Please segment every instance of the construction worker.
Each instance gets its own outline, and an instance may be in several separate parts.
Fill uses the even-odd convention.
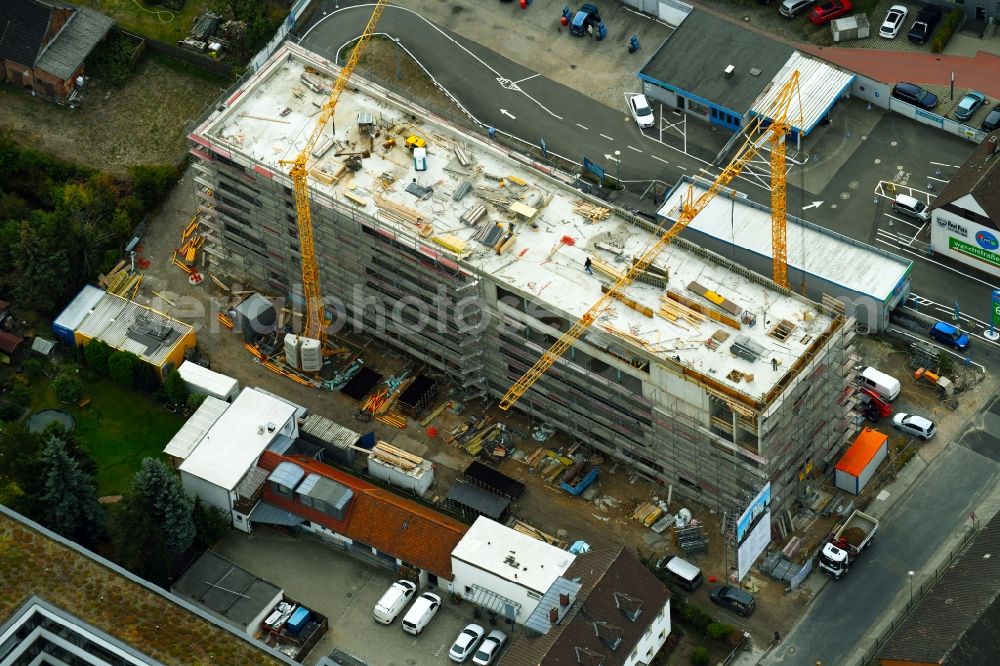
[[[584,269],[587,274],[593,275],[591,258],[588,256],[585,261],[584,265]]]

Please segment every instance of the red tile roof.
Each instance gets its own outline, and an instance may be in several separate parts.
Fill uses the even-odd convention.
[[[0,352],[10,355],[14,354],[19,346],[23,343],[23,338],[19,336],[9,333],[0,331]]]
[[[467,525],[413,501],[312,459],[300,456],[286,457],[266,450],[258,463],[261,468],[271,471],[282,461],[290,461],[301,467],[308,473],[315,473],[344,485],[354,491],[355,496],[351,501],[345,520],[339,521],[329,515],[276,495],[265,485],[264,498],[267,502],[321,525],[353,540],[361,542],[443,578],[452,580],[451,553],[468,529]]]

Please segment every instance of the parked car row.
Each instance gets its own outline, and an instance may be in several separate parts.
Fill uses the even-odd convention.
[[[507,640],[507,635],[499,630],[493,630],[486,634],[485,629],[477,624],[469,624],[462,630],[449,650],[448,656],[453,661],[463,664],[471,655],[473,663],[479,666],[487,666],[495,661]],[[376,604],[373,611],[373,617],[376,622],[387,625],[392,624],[414,596],[418,587],[411,581],[400,580],[393,583]],[[402,619],[402,627],[405,632],[415,635],[420,635],[441,608],[441,598],[434,593],[426,592],[417,597]]]
[[[702,584],[704,579],[702,573],[698,567],[676,556],[668,555],[661,558],[654,567],[672,584],[690,592],[695,591]],[[750,616],[756,608],[756,600],[753,594],[741,588],[728,585],[714,587],[709,592],[709,598],[715,604],[731,610],[744,617]]]
[[[931,420],[918,415],[900,412],[892,415],[891,402],[902,392],[899,380],[873,367],[868,366],[861,368],[857,379],[861,412],[874,423],[881,417],[892,416],[892,424],[894,428],[912,436],[925,440],[931,439],[936,432],[936,424]],[[938,325],[949,326],[940,321]]]

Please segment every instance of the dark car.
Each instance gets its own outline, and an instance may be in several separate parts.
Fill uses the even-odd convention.
[[[996,130],[1000,125],[1000,109],[993,109],[981,123],[981,127],[984,131],[989,132]]]
[[[930,330],[929,333],[930,337],[942,343],[961,351],[968,349],[970,342],[969,336],[958,328],[950,324],[938,321]]]
[[[938,97],[917,85],[905,82],[896,84],[892,91],[892,97],[927,110],[932,110],[938,105]]]
[[[940,20],[943,11],[938,7],[934,6],[925,6],[919,13],[908,34],[908,38],[911,42],[919,44],[924,44],[929,38],[934,29]]]
[[[740,588],[727,585],[715,588],[710,593],[710,598],[712,602],[720,606],[728,608],[745,617],[751,615],[755,609],[756,603],[755,597],[750,593]]]

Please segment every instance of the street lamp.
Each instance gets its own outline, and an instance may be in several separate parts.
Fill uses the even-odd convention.
[[[911,570],[906,573],[908,573],[910,592],[910,603],[912,606],[913,594],[913,579],[915,572]]]
[[[620,159],[621,151],[616,149],[614,152],[616,164],[616,169],[618,185],[620,188],[621,186],[620,170],[621,164]]]
[[[394,38],[391,40],[395,43],[396,59],[396,76],[397,80],[401,80],[400,53],[400,41],[398,38]]]

